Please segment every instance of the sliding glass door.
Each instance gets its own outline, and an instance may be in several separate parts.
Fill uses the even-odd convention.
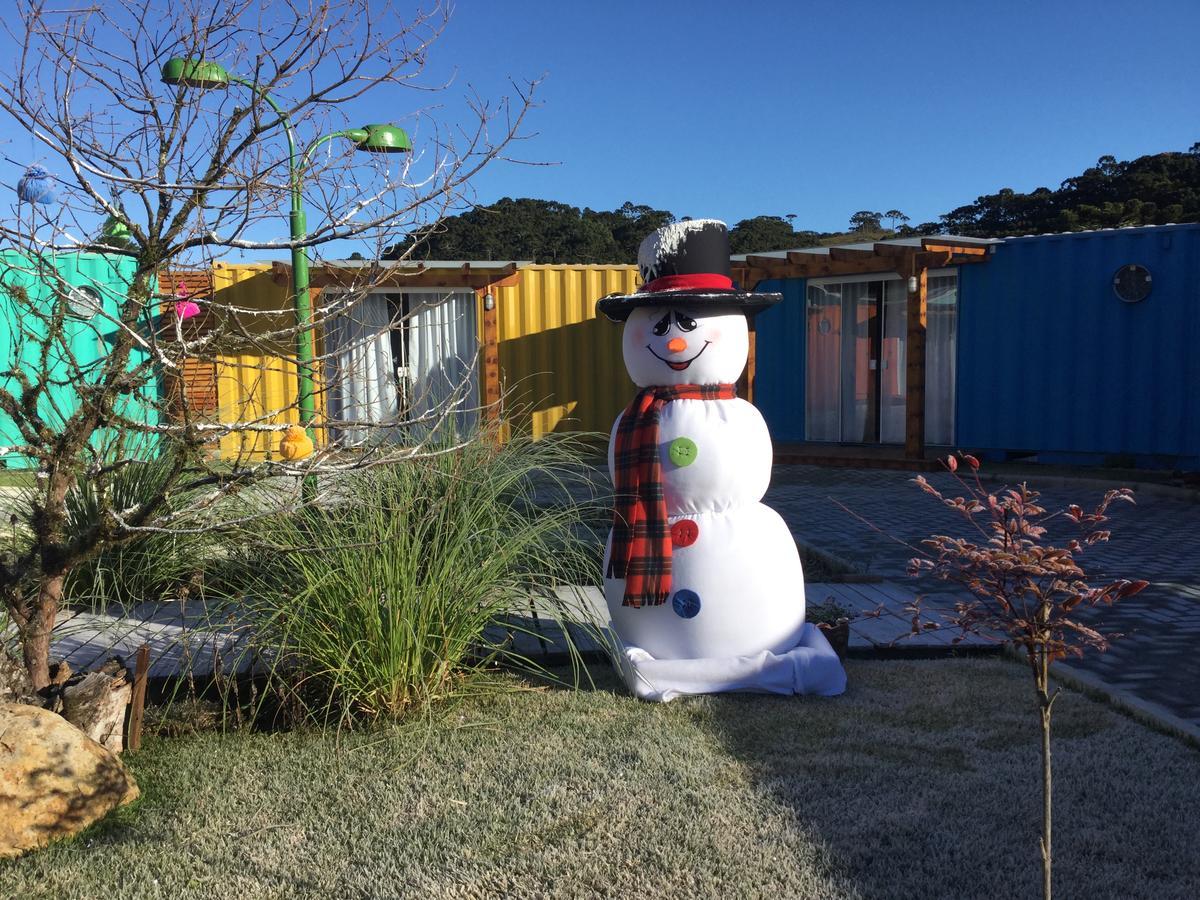
[[[903,443],[905,438],[907,298],[901,279],[866,279],[834,282],[810,282],[807,291],[806,332],[806,439],[852,443]],[[926,344],[926,441],[935,444],[950,444],[953,439],[954,362],[957,302],[957,280],[954,274],[929,278],[929,308]]]

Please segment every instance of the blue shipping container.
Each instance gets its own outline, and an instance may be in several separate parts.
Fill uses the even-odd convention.
[[[1011,238],[1003,241],[987,264],[960,267],[959,345],[956,413],[958,446],[983,450],[1034,452],[1042,460],[1200,469],[1200,227],[1193,224]],[[1151,276],[1149,295],[1133,303],[1120,299],[1113,284],[1116,274],[1129,264],[1144,267]]]
[[[805,440],[805,380],[806,370],[805,311],[806,281],[802,279],[775,279],[761,281],[755,288],[756,292],[783,293],[783,301],[755,316],[755,366],[754,401],[767,423],[773,442],[801,442]]]

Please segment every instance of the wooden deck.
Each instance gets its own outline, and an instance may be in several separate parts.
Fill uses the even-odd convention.
[[[60,614],[52,642],[52,657],[66,660],[75,672],[96,667],[115,654],[130,664],[139,646],[148,644],[151,654],[150,677],[157,678],[191,674],[196,677],[210,676],[217,665],[222,673],[246,672],[252,663],[241,642],[245,629],[233,611],[211,610],[198,601],[141,604],[129,609],[113,609],[103,613],[65,611]],[[995,643],[975,636],[954,645],[951,633],[940,630],[911,635],[911,622],[904,608],[913,596],[910,586],[884,582],[879,583],[812,583],[806,586],[807,601],[810,606],[832,600],[852,612],[850,650],[853,655],[874,655],[892,653],[945,653],[958,646],[978,649]],[[512,651],[535,662],[556,662],[568,658],[569,643],[556,619],[554,605],[567,610],[568,634],[576,649],[590,658],[602,658],[611,644],[606,606],[598,587],[561,589],[558,604],[534,603],[526,610],[517,610],[488,632],[489,640],[507,643]],[[950,594],[924,598],[927,610],[948,606],[954,601]]]
[[[150,678],[175,676],[190,673],[197,677],[209,677],[219,663],[222,672],[245,671],[251,662],[239,649],[238,640],[244,630],[231,616],[223,616],[220,610],[207,607],[199,601],[184,602],[146,602],[128,609],[114,608],[99,613],[65,610],[60,612],[52,637],[51,657],[66,661],[75,672],[96,668],[112,656],[120,657],[131,667],[138,648],[144,644],[150,647]]]
[[[928,449],[921,458],[913,459],[906,456],[904,447],[892,445],[843,444],[830,442],[801,442],[797,443],[776,443],[774,450],[774,464],[795,464],[850,468],[871,468],[921,472],[942,470],[940,459],[950,452],[945,448]]]

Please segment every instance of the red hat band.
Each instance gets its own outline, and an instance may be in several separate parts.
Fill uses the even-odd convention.
[[[730,277],[714,273],[695,273],[679,275],[667,275],[656,278],[644,284],[638,289],[639,293],[647,293],[688,290],[693,291],[716,290],[733,290],[733,283]]]

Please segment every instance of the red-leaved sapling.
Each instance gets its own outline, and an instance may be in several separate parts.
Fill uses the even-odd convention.
[[[1043,803],[1041,850],[1044,899],[1051,899],[1052,844],[1051,713],[1060,689],[1051,685],[1051,664],[1068,656],[1082,657],[1086,650],[1106,650],[1114,634],[1105,635],[1075,616],[1080,608],[1108,605],[1143,591],[1147,581],[1118,579],[1094,586],[1076,558],[1090,547],[1109,541],[1109,507],[1116,502],[1135,502],[1129,488],[1109,489],[1090,512],[1075,504],[1049,513],[1040,503],[1040,494],[1025,484],[990,492],[979,479],[979,461],[967,453],[943,461],[962,493],[950,498],[921,475],[915,479],[916,485],[969,522],[970,538],[935,535],[921,542],[926,549],[909,563],[909,575],[928,575],[963,586],[967,591],[948,609],[924,610],[919,599],[909,606],[914,633],[938,628],[958,630],[955,643],[972,634],[1007,643],[1022,653],[1032,672],[1040,720]],[[1057,545],[1049,542],[1047,525],[1056,519],[1075,533]],[[972,472],[968,482],[959,472],[959,460]]]

